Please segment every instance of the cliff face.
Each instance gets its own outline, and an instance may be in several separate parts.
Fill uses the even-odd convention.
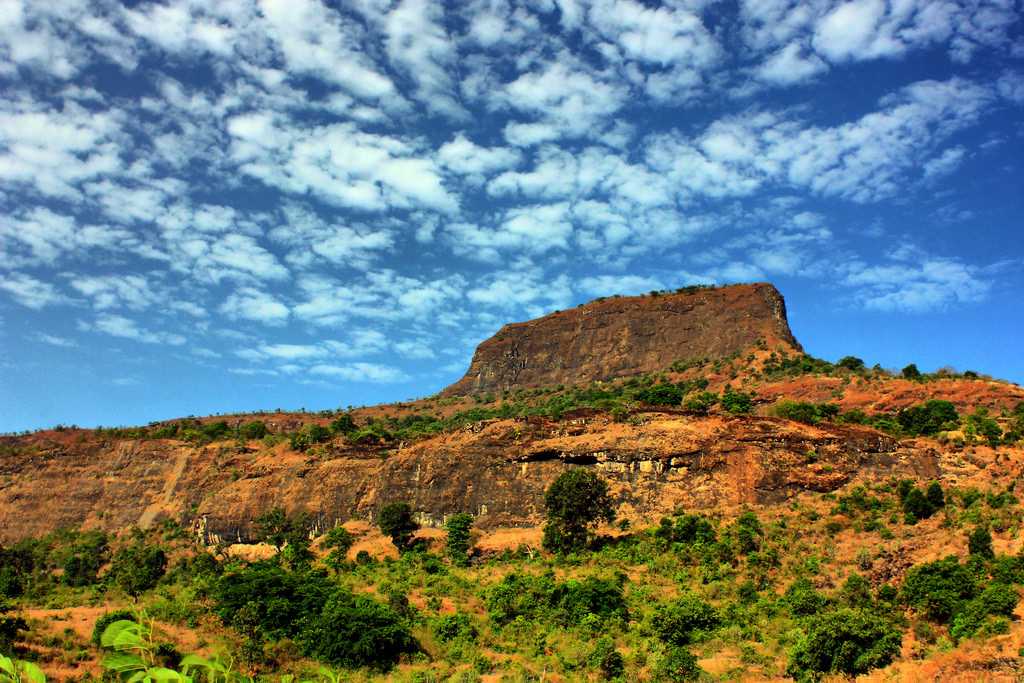
[[[580,383],[664,370],[676,360],[719,359],[751,349],[760,341],[770,348],[792,352],[801,350],[788,325],[783,297],[771,284],[758,283],[653,296],[609,298],[525,322],[505,325],[498,333],[478,346],[466,375],[441,393],[446,396],[505,391],[521,388]]]

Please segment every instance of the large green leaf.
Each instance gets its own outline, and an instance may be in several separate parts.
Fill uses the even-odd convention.
[[[141,646],[143,642],[141,625],[131,620],[119,620],[108,625],[101,636],[101,647],[119,650],[126,649],[133,649]]]
[[[104,658],[102,663],[104,668],[121,673],[131,671],[140,670],[144,671],[147,667],[146,662],[140,657],[131,653],[117,652],[109,655]]]

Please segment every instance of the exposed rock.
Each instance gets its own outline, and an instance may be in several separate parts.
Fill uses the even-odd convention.
[[[444,396],[505,391],[519,388],[582,383],[642,373],[662,371],[676,360],[719,359],[744,352],[758,345],[793,353],[802,350],[788,327],[784,299],[768,282],[651,296],[608,298],[525,322],[505,325],[498,333],[478,346],[465,377],[441,392]]]

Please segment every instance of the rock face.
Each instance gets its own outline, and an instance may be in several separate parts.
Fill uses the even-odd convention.
[[[720,359],[749,350],[760,342],[769,348],[792,352],[802,350],[788,327],[784,298],[770,283],[757,283],[650,296],[608,298],[525,322],[505,325],[498,333],[478,346],[465,377],[442,391],[442,396],[464,395],[561,384],[574,384],[663,370],[676,360]]]

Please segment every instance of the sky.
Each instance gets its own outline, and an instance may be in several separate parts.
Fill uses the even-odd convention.
[[[632,294],[698,283],[773,282],[786,297],[792,329],[809,354],[834,360],[849,353],[893,369],[914,361],[925,371],[948,365],[1024,382],[1024,168],[1024,7],[1016,0],[772,0],[641,2],[634,0],[429,1],[425,0],[244,0],[140,2],[0,0],[0,432],[64,424],[120,426],[182,416],[261,409],[327,409],[428,396],[463,375],[476,344],[510,321],[524,320],[610,294]]]

